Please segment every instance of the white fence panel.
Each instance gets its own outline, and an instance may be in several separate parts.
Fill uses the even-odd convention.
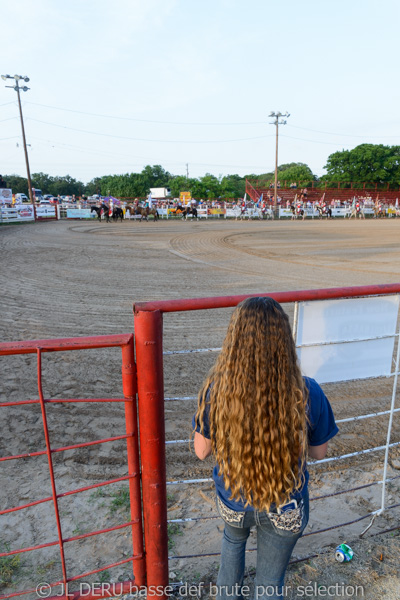
[[[389,376],[391,372],[397,321],[399,308],[399,295],[393,296],[306,302],[299,304],[296,328],[296,344],[303,373],[316,379],[321,383],[342,381],[372,377]]]

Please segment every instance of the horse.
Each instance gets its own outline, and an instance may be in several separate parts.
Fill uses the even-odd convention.
[[[198,213],[196,208],[194,207],[188,206],[182,210],[183,221],[184,220],[186,220],[189,215],[192,215],[192,218],[196,218],[197,221],[198,219]]]
[[[139,206],[138,204],[131,205],[127,204],[125,208],[127,212],[128,209],[130,213],[130,215],[136,216],[134,215],[140,215],[141,217],[140,221],[144,220],[143,219],[147,220],[147,214],[148,208]]]
[[[160,218],[159,215],[159,214],[156,208],[151,208],[147,207],[147,217],[151,215],[153,215],[154,219],[154,221],[156,221]],[[147,218],[146,219],[147,221]]]
[[[385,216],[385,212],[384,214],[383,208],[381,203],[375,202],[374,207],[374,218],[384,218]]]
[[[258,220],[262,220],[263,219],[263,215],[262,210],[259,206],[255,205],[253,207],[253,212],[251,217],[252,219],[257,218]]]
[[[103,204],[100,207],[96,206],[92,206],[91,209],[91,214],[94,210],[95,211],[97,215],[99,221],[101,221],[101,215],[103,209],[104,219],[108,222],[110,221],[109,212],[109,208],[107,205]]]
[[[142,207],[137,204],[133,205],[126,205],[126,210],[129,210],[131,215],[140,215],[141,217],[140,221],[144,220],[148,221],[148,217],[149,215],[153,215],[155,221],[159,220],[159,214],[156,208]]]
[[[174,215],[176,216],[183,213],[185,209],[182,205],[177,205],[175,208],[171,208],[169,212]]]
[[[117,219],[120,218],[122,223],[124,216],[123,210],[119,207],[115,207],[113,208],[112,219],[115,221],[119,220]]]
[[[273,208],[270,206],[265,208],[264,213],[266,216],[267,220],[269,219],[274,220],[274,215]]]
[[[325,206],[321,207],[320,205],[315,205],[316,210],[317,208],[318,214],[318,218],[320,219],[324,217],[325,216],[328,218],[326,219],[332,218],[332,211],[330,207]]]
[[[352,205],[351,211],[349,215],[349,219],[350,219],[354,216],[355,219],[357,219],[357,215],[359,219],[364,218],[365,218],[364,210],[362,205],[360,203],[356,203],[353,207]]]

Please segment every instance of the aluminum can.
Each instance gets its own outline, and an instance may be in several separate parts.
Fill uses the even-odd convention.
[[[335,557],[338,562],[348,562],[352,560],[353,556],[353,551],[349,545],[343,543],[336,548],[335,553]]]

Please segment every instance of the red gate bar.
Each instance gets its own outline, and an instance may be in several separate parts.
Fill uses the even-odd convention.
[[[256,296],[265,297],[271,297],[280,303],[299,302],[313,300],[324,300],[331,299],[393,294],[400,293],[400,283],[387,284],[364,286],[332,288],[281,292],[276,292],[218,297],[194,298],[188,299],[142,302],[138,302],[133,305],[134,313],[138,314],[143,311],[151,311],[172,312],[209,309],[234,307],[242,301],[248,298]]]
[[[128,345],[122,347],[122,374],[123,394],[126,399],[125,408],[125,419],[126,423],[127,443],[128,470],[130,477],[129,482],[130,498],[131,520],[137,520],[132,526],[132,532],[133,554],[141,557],[134,563],[134,570],[135,584],[140,587],[145,585],[146,571],[143,544],[143,531],[141,519],[136,519],[136,515],[141,515],[142,508],[141,503],[141,492],[140,469],[137,412],[136,401],[137,389],[136,366],[134,360],[134,349],[133,338],[131,338]]]
[[[162,338],[162,314],[158,311],[153,312],[142,312],[135,315],[135,342],[137,366],[140,362],[140,368],[137,369],[138,387],[138,409],[139,413],[143,503],[148,597],[153,595],[150,590],[160,586],[166,587],[168,583],[168,551],[166,481],[165,438],[163,373]],[[161,600],[167,596],[158,594]]]

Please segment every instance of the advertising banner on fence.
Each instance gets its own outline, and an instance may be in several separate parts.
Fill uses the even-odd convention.
[[[180,202],[183,206],[184,205],[188,204],[191,200],[191,192],[180,192]]]
[[[56,217],[56,207],[54,206],[47,206],[39,205],[37,206],[36,207],[36,214],[38,218],[52,218]]]
[[[225,214],[225,209],[223,208],[212,208],[208,209],[208,214],[211,215],[216,215]]]
[[[15,205],[12,207],[5,207],[4,205],[0,205],[0,222],[10,222],[29,221],[33,221],[34,219],[33,209],[32,205]]]
[[[11,204],[12,200],[12,190],[7,188],[0,188],[0,204]]]
[[[69,209],[68,207],[66,214],[67,218],[75,219],[86,218],[97,217],[97,215],[94,211],[91,215],[91,209]]]
[[[315,378],[319,383],[324,383],[383,376],[389,376],[391,372],[399,304],[399,295],[392,296],[307,302],[299,303],[296,343],[302,371],[305,375]]]

